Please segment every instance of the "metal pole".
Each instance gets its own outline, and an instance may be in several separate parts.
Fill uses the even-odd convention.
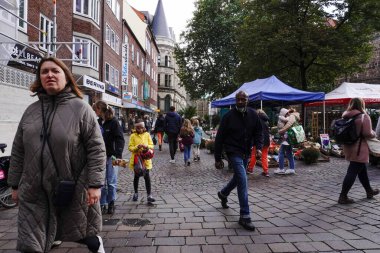
[[[53,0],[54,7],[53,10],[53,42],[52,40],[53,44],[52,43],[53,51],[53,56],[56,57],[56,45],[55,45],[57,41],[57,28],[56,11],[56,0]]]
[[[264,101],[260,100],[261,106],[261,111],[263,108],[263,102]]]
[[[325,118],[325,99],[323,102],[323,127],[324,133],[326,133]]]

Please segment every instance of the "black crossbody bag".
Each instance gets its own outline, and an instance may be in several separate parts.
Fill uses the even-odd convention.
[[[53,197],[53,204],[58,208],[62,208],[70,206],[72,202],[74,196],[77,183],[81,171],[73,178],[76,180],[60,180],[57,184],[54,190]],[[41,102],[41,106],[43,121],[44,141],[47,143],[53,162],[56,172],[58,178],[60,179],[58,167],[55,158],[54,154],[52,150],[49,138],[50,134],[48,132],[48,128],[46,125],[43,105]],[[53,116],[51,124],[53,122],[55,114],[55,109]],[[50,118],[50,114],[48,118]]]

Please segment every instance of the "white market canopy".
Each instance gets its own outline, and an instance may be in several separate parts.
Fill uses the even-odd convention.
[[[340,86],[325,95],[325,102],[324,100],[325,105],[344,104],[348,104],[351,98],[358,97],[362,98],[366,104],[376,103],[380,103],[380,84],[355,83],[343,82]],[[313,102],[306,105],[309,106],[315,106],[322,105],[324,102]]]

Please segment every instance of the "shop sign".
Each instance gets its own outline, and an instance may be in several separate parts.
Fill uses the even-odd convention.
[[[320,134],[320,136],[322,147],[323,149],[328,150],[326,149],[331,149],[331,144],[329,139],[329,135],[327,134]]]
[[[25,46],[20,44],[15,44],[13,48],[9,49],[11,50],[11,57],[15,59],[16,58],[18,57],[18,59],[23,61],[9,61],[16,64],[21,65],[35,69],[37,69],[39,62],[42,58],[42,56],[37,53],[34,52]],[[9,62],[8,65],[10,64]]]
[[[83,77],[83,86],[87,87],[100,92],[104,93],[105,91],[105,84],[102,82],[89,76],[85,75]]]
[[[108,103],[119,106],[121,107],[122,105],[122,100],[120,98],[110,95],[106,93],[103,93],[102,96],[102,100]]]
[[[123,99],[126,100],[131,100],[132,98],[132,92],[124,91],[123,92]]]
[[[122,46],[122,80],[121,84],[125,86],[128,85],[128,50],[128,43],[123,43]]]

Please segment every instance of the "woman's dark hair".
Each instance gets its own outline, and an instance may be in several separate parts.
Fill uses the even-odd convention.
[[[114,117],[114,113],[113,109],[105,102],[100,100],[96,102],[95,102],[93,106],[93,108],[95,107],[100,110],[101,115],[104,119],[105,120],[110,120]]]
[[[44,58],[39,62],[38,67],[36,73],[36,80],[31,84],[30,89],[32,92],[37,93],[33,95],[36,95],[43,90],[44,90],[42,84],[40,76],[41,67],[43,63],[49,61],[53,62],[59,66],[63,71],[65,75],[67,82],[66,86],[70,86],[72,90],[72,92],[78,96],[78,97],[83,98],[83,97],[82,93],[77,84],[71,72],[67,66],[60,60],[54,57],[47,57],[49,58]]]

